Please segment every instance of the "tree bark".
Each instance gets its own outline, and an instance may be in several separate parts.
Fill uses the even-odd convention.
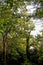
[[[27,37],[26,44],[26,52],[27,58],[28,60],[28,56],[29,48],[29,37]]]
[[[3,38],[3,61],[4,65],[6,65],[6,37],[8,36],[4,35]]]
[[[8,29],[7,27],[5,31],[3,35],[2,33],[3,39],[3,59],[4,65],[6,65],[6,47],[7,39],[7,35],[11,30],[12,26],[11,25]]]
[[[30,34],[31,30],[28,34],[29,34],[26,39],[26,54],[28,60],[30,58],[29,49],[29,44]]]

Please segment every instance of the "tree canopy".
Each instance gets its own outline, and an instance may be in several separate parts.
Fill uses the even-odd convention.
[[[42,47],[43,43],[43,30],[41,31],[42,33],[41,35],[37,35],[34,39],[34,37],[35,36],[31,35],[31,30],[32,32],[35,28],[35,25],[33,21],[32,22],[31,18],[37,18],[42,19],[43,17],[43,1],[41,0],[2,0],[4,1],[0,0],[0,50],[1,48],[0,53],[0,61],[1,59],[0,65],[4,65],[2,64],[6,65],[10,65],[8,64],[13,65],[13,64],[18,65],[27,65],[25,64],[30,65],[36,65],[40,64],[41,65],[43,62],[43,45]],[[32,3],[35,7],[35,4],[37,6],[35,11],[35,15],[33,12],[33,14],[27,13],[27,9],[28,10],[26,7],[30,5],[29,4],[31,5]],[[2,57],[3,55],[3,59]]]

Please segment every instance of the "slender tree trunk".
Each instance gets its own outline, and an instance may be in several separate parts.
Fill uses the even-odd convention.
[[[27,37],[26,44],[26,52],[27,58],[28,60],[28,56],[29,48],[29,37]]]
[[[26,54],[28,60],[30,58],[29,49],[29,42],[30,36],[30,32],[27,34],[29,34],[26,39]]]
[[[3,59],[4,65],[6,65],[6,35],[4,35],[3,38]]]
[[[7,40],[7,36],[8,32],[10,32],[12,27],[12,25],[10,28],[6,28],[6,32],[5,30],[4,34],[2,34],[3,38],[3,59],[4,65],[6,65],[6,48]]]
[[[26,63],[28,63],[29,61],[29,56],[28,58],[29,54],[28,51],[29,53],[29,35],[26,39]],[[26,64],[26,65],[27,65],[28,64]]]

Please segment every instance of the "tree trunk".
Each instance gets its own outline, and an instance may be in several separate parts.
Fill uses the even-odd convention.
[[[6,37],[8,36],[4,35],[3,38],[3,59],[4,65],[6,65]]]
[[[29,48],[29,37],[27,37],[26,44],[26,52],[27,58],[28,60],[28,56]]]
[[[31,30],[28,34],[29,34],[26,39],[26,54],[28,60],[30,58],[29,49],[29,44],[30,34]]]

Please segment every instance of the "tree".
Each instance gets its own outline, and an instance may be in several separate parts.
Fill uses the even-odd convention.
[[[15,20],[12,12],[11,11],[10,5],[9,5],[6,3],[0,2],[0,33],[2,34],[3,42],[3,53],[4,65],[6,65],[6,49],[7,37],[8,33],[10,33],[11,29],[12,31],[15,25]],[[12,26],[13,26],[13,27],[12,28]]]
[[[22,4],[22,2],[19,2],[19,5],[17,5],[17,2],[14,1],[15,3],[14,4],[15,4],[15,6],[14,9],[12,9],[14,5],[13,5],[13,1],[11,0],[11,1],[7,1],[7,3],[0,2],[0,5],[1,7],[0,7],[0,32],[2,34],[2,37],[3,37],[3,59],[4,59],[4,65],[6,65],[6,43],[7,43],[7,36],[11,32],[13,33],[14,31],[18,33],[20,31],[20,34],[22,34],[23,30],[22,30],[24,27],[25,26],[26,29],[28,26],[26,26],[24,25],[25,22],[24,21],[25,19],[24,17],[25,17],[25,15],[27,16],[26,14],[23,14],[23,12],[22,12],[22,16],[19,14],[20,16],[18,17],[17,8],[20,6],[20,4]],[[23,19],[22,18],[19,18],[19,17],[23,17]],[[13,10],[15,11],[15,14],[14,13]],[[17,26],[18,25],[18,28],[16,28]],[[20,26],[19,26],[19,23],[20,23]],[[21,28],[21,30],[18,29]],[[18,22],[18,24],[16,24]],[[16,31],[15,29],[17,29]],[[15,15],[15,14],[17,14]],[[16,20],[16,19],[18,19]],[[19,20],[17,21],[17,20]],[[21,21],[19,22],[19,21]],[[23,24],[21,25],[21,24]],[[16,8],[16,9],[15,9]],[[15,10],[14,9],[15,9]],[[16,22],[15,22],[16,21]],[[21,22],[21,23],[20,23]],[[28,24],[28,23],[27,23]],[[30,23],[31,24],[31,23]]]
[[[28,53],[29,44],[28,46],[29,42],[29,41],[31,30],[35,29],[34,28],[34,25],[32,21],[29,19],[32,17],[34,17],[26,13],[27,12],[26,7],[26,6],[30,0],[29,1],[27,0],[23,1],[25,0],[19,0],[21,1],[17,0],[19,1],[13,0],[5,0],[5,2],[0,2],[0,33],[2,34],[3,40],[3,52],[4,56],[3,54],[4,58],[4,65],[6,65],[6,47],[7,39],[8,35],[12,37],[11,38],[15,35],[16,36],[14,37],[19,36],[21,40],[21,38],[26,38],[26,43],[27,41],[26,46],[27,44],[26,49],[27,55]],[[41,17],[43,16],[41,13],[40,15],[40,10],[39,12],[37,8],[36,15],[38,15],[38,17],[42,16]],[[38,0],[38,2],[39,4],[40,0]],[[37,2],[37,0],[36,1],[33,3]],[[31,0],[31,1],[32,1],[33,0]],[[42,2],[41,1],[41,3],[42,3]],[[41,6],[42,8],[42,5]],[[19,13],[19,11],[20,11],[20,12]],[[38,11],[38,12],[37,13],[37,11]],[[42,14],[42,11],[41,12]]]

